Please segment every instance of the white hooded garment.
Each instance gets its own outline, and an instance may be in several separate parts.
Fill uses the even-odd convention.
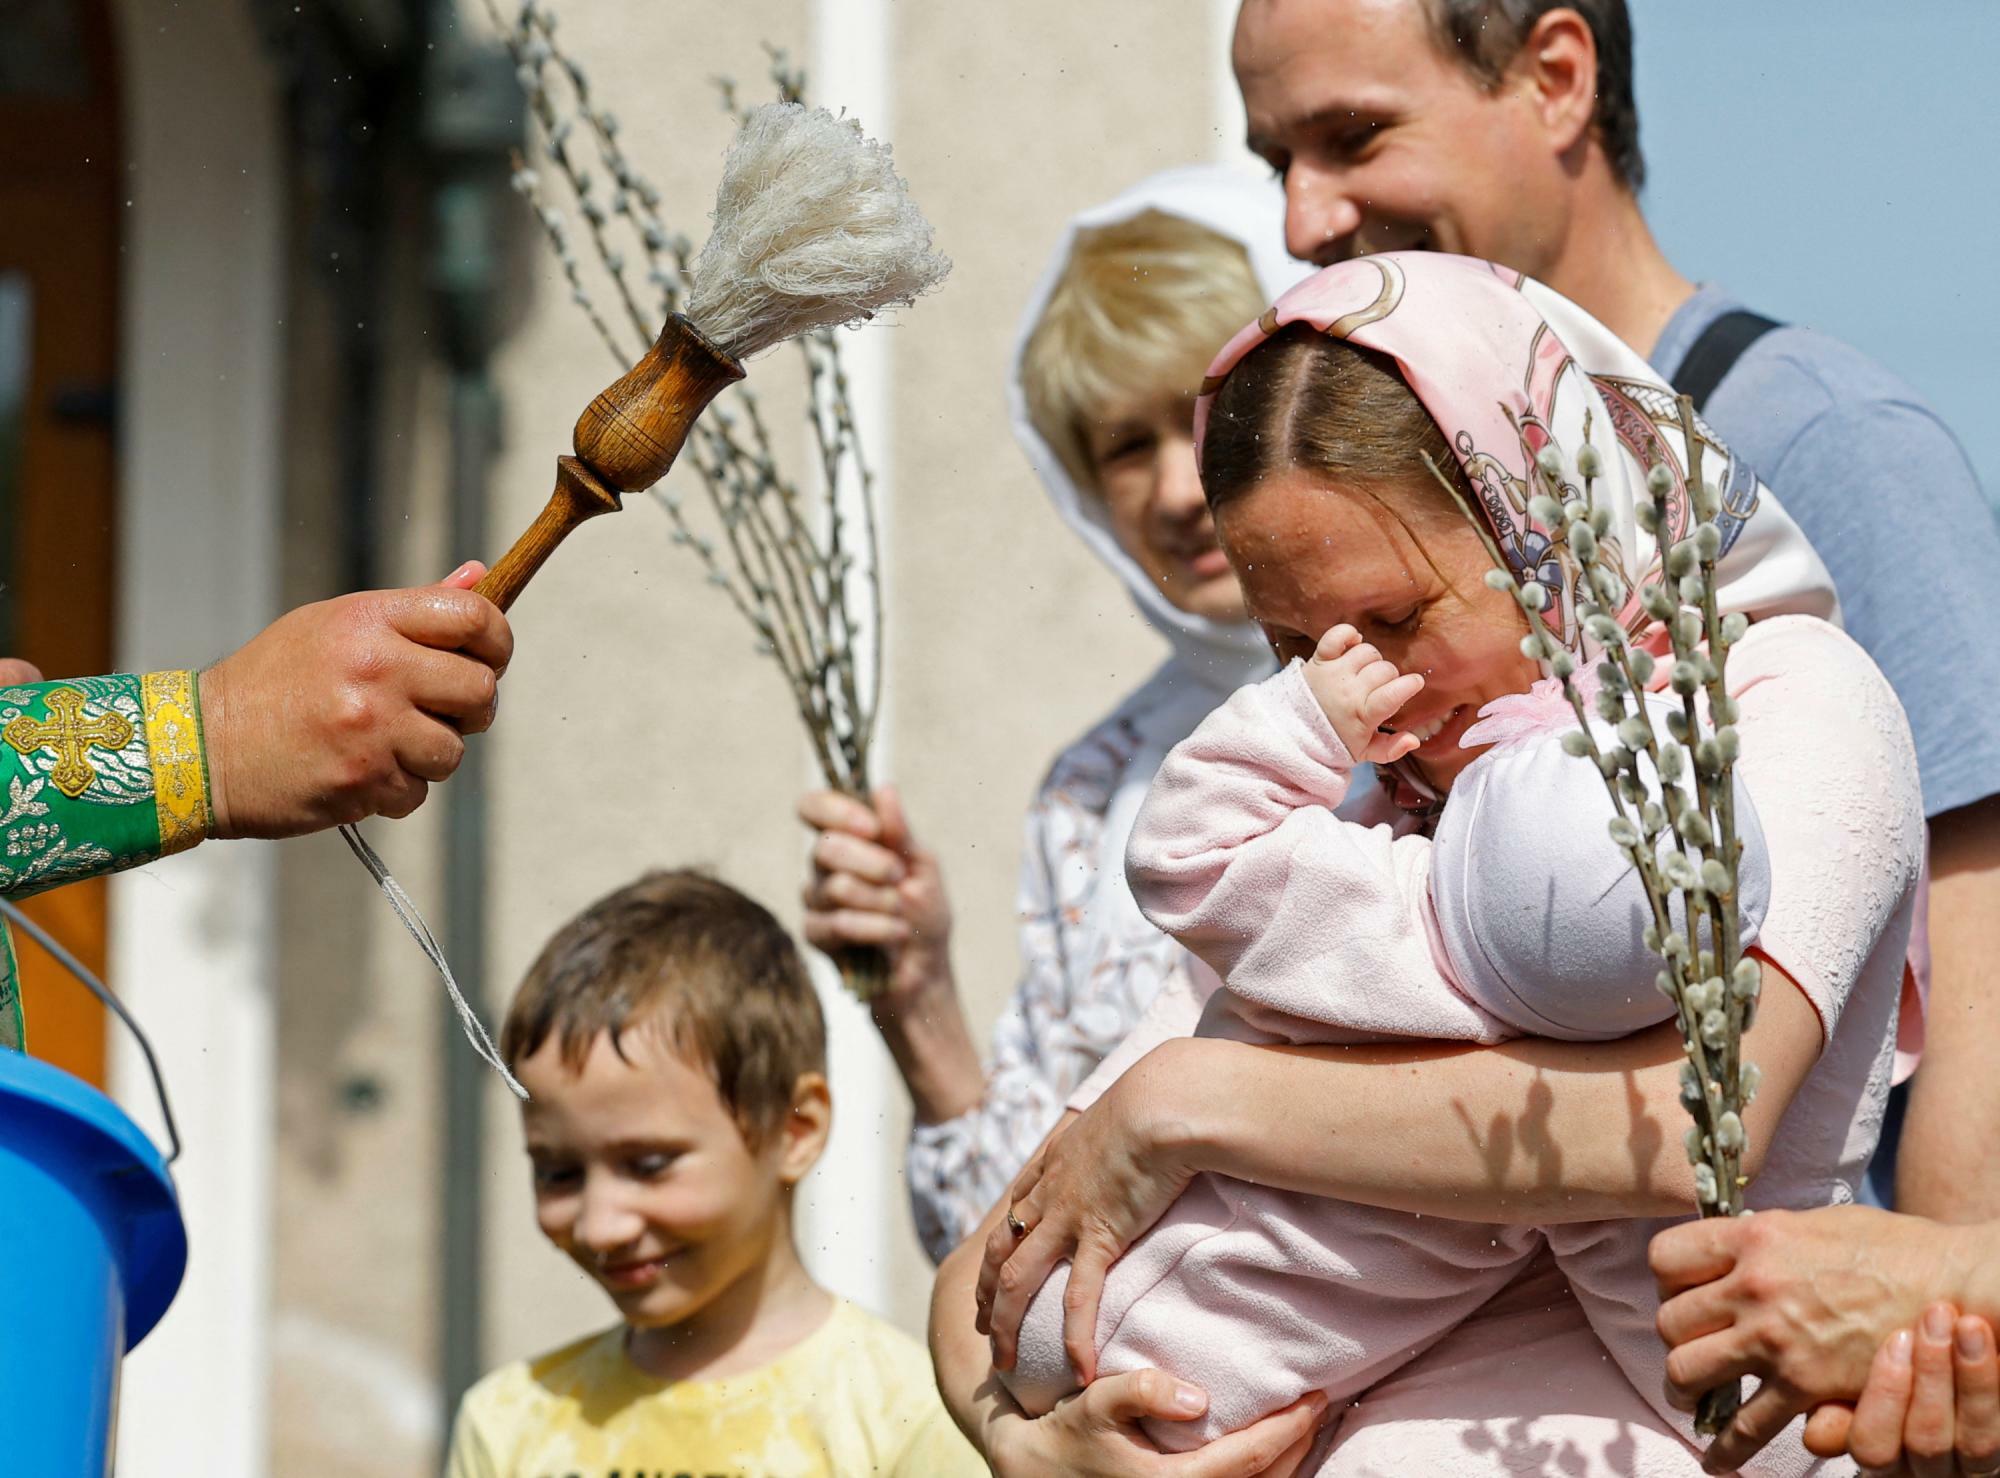
[[[1150,677],[1053,761],[1028,811],[1019,886],[1022,975],[994,1031],[992,1061],[979,1105],[955,1119],[914,1129],[906,1169],[919,1236],[934,1261],[964,1238],[998,1199],[1059,1116],[1069,1095],[1128,1033],[1165,983],[1186,971],[1189,957],[1141,915],[1125,882],[1123,857],[1133,818],[1164,755],[1237,687],[1268,675],[1275,665],[1261,634],[1248,623],[1218,623],[1176,609],[1118,544],[1096,494],[1075,484],[1060,458],[1030,423],[1020,376],[1024,350],[1070,257],[1076,234],[1155,210],[1197,222],[1243,245],[1264,297],[1272,300],[1311,269],[1287,256],[1283,243],[1283,196],[1276,184],[1216,165],[1166,171],[1072,220],[1023,312],[1009,380],[1008,401],[1014,433],[1063,520],[1119,578],[1145,620],[1166,639],[1172,654]]]

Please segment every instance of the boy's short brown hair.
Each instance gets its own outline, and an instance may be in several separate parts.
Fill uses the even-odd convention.
[[[501,1035],[501,1054],[512,1068],[556,1037],[564,1064],[579,1069],[599,1035],[606,1032],[622,1057],[621,1035],[642,1025],[658,1028],[677,1051],[710,1069],[722,1099],[753,1144],[784,1121],[800,1076],[826,1070],[826,1038],[822,1010],[797,947],[772,913],[739,891],[698,871],[653,871],[594,903],[558,930],[539,955],[510,1004]]]

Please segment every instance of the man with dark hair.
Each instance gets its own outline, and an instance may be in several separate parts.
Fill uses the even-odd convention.
[[[2000,732],[1989,695],[2000,690],[2000,649],[1984,628],[2000,564],[2000,533],[1961,448],[1914,391],[1855,349],[1807,329],[1777,326],[1680,274],[1658,246],[1636,198],[1645,177],[1632,79],[1632,26],[1624,0],[1244,0],[1232,56],[1248,115],[1250,145],[1285,181],[1289,249],[1323,265],[1363,252],[1426,248],[1488,258],[1528,273],[1576,301],[1653,360],[1783,500],[1833,572],[1848,629],[1892,680],[1914,731],[1932,837],[1929,939],[1934,978],[1928,1015],[1952,1030],[1932,1032],[1903,1128],[1897,1199],[1901,1209],[1956,1222],[2000,1217],[2000,1181],[1973,1126],[2000,1123],[2000,963]]]
[[[1420,0],[1428,13],[1434,38],[1449,56],[1454,56],[1490,90],[1498,89],[1541,16],[1561,7],[1581,15],[1595,40],[1597,56],[1595,127],[1599,143],[1618,180],[1634,195],[1644,187],[1646,171],[1640,140],[1633,72],[1632,26],[1625,0],[1576,0],[1563,6],[1558,0]]]

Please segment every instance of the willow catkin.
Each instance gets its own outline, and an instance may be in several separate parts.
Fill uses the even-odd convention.
[[[739,360],[812,330],[857,322],[888,306],[906,304],[940,284],[952,264],[932,247],[932,228],[893,169],[889,147],[864,136],[857,121],[794,103],[771,103],[749,113],[726,158],[710,236],[693,265],[688,317],[710,338]]]

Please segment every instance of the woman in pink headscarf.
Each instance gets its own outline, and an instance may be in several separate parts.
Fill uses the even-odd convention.
[[[1696,1462],[1657,1395],[1663,1365],[1644,1268],[1645,1219],[1686,1212],[1694,1197],[1676,1143],[1677,1044],[1669,1027],[1599,1045],[1272,1047],[1270,970],[1249,969],[1264,1034],[1203,1031],[1161,1015],[1071,1101],[1085,1115],[1025,1172],[990,1239],[985,1287],[1003,1365],[1024,1305],[1059,1259],[1075,1258],[1068,1289],[1072,1355],[1114,1346],[1132,1306],[1113,1277],[1107,1322],[1095,1318],[1105,1270],[1200,1172],[1266,1189],[1264,1259],[1236,1316],[1266,1298],[1262,1325],[1292,1353],[1311,1342],[1315,1309],[1375,1353],[1359,1369],[1375,1381],[1483,1299],[1465,1223],[1493,1223],[1489,1264],[1513,1285],[1429,1354],[1375,1387],[1332,1436],[1325,1472],[1460,1472],[1691,1472]],[[1588,439],[1610,471],[1597,490],[1634,590],[1658,555],[1632,514],[1646,468],[1687,469],[1670,393],[1626,347],[1563,298],[1476,262],[1404,253],[1330,268],[1291,292],[1227,348],[1211,372],[1202,471],[1222,540],[1279,655],[1306,657],[1330,628],[1351,624],[1398,667],[1427,680],[1398,721],[1422,741],[1401,765],[1401,796],[1428,812],[1477,758],[1468,749],[1542,677],[1516,645],[1527,628],[1509,598],[1485,587],[1486,545],[1418,459],[1453,469],[1517,576],[1549,587],[1552,626],[1582,659],[1592,654],[1573,605],[1574,572],[1529,511],[1527,458],[1547,438],[1572,452]],[[1722,605],[1760,619],[1731,657],[1747,782],[1763,824],[1772,876],[1761,941],[1766,1001],[1749,1049],[1767,1073],[1752,1129],[1756,1204],[1807,1206],[1848,1199],[1879,1124],[1922,846],[1921,812],[1901,713],[1864,656],[1818,616],[1834,613],[1819,561],[1753,477],[1704,436],[1723,477]],[[1311,967],[1353,966],[1337,949],[1312,948],[1349,922],[1341,909],[1299,911],[1303,871],[1275,853],[1274,871],[1183,935],[1220,941],[1233,995],[1246,965],[1290,961],[1279,1010],[1370,1038],[1495,1035],[1380,1006],[1427,969],[1382,951],[1365,989],[1311,1001]],[[1089,1441],[1089,1390],[1039,1423],[1009,1412],[995,1391],[968,1401],[969,1256],[941,1275],[934,1325],[943,1386],[1003,1474],[1028,1451],[1078,1470],[1127,1471]],[[1553,814],[1550,829],[1460,857],[1460,884],[1514,867],[1516,876],[1594,873],[1603,832]],[[1269,1410],[1274,1386],[1251,1324],[1232,1342],[1214,1318],[1166,1320],[1146,1351],[1169,1370],[1174,1329],[1205,1331],[1185,1360],[1234,1399],[1249,1385]],[[1460,1240],[1422,1287],[1348,1244],[1292,1236],[1305,1226],[1365,1227],[1371,1257],[1401,1218],[1410,1247]],[[1515,1030],[1549,1029],[1564,1007],[1548,980],[1515,980],[1526,995],[1470,993]],[[1579,1307],[1549,1275],[1543,1244],[1555,1250],[1596,1335],[1546,1311]],[[1378,1208],[1370,1218],[1326,1221],[1309,1196]],[[1810,1471],[1797,1447],[1780,1445],[1764,1472]],[[1446,954],[1454,920],[1440,893],[1429,926]],[[1365,1339],[1369,1298],[1404,1322]],[[1304,1406],[1356,1387],[1317,1377]],[[1248,1235],[1225,1206],[1216,1245]],[[1175,1263],[1155,1255],[1145,1301]]]

